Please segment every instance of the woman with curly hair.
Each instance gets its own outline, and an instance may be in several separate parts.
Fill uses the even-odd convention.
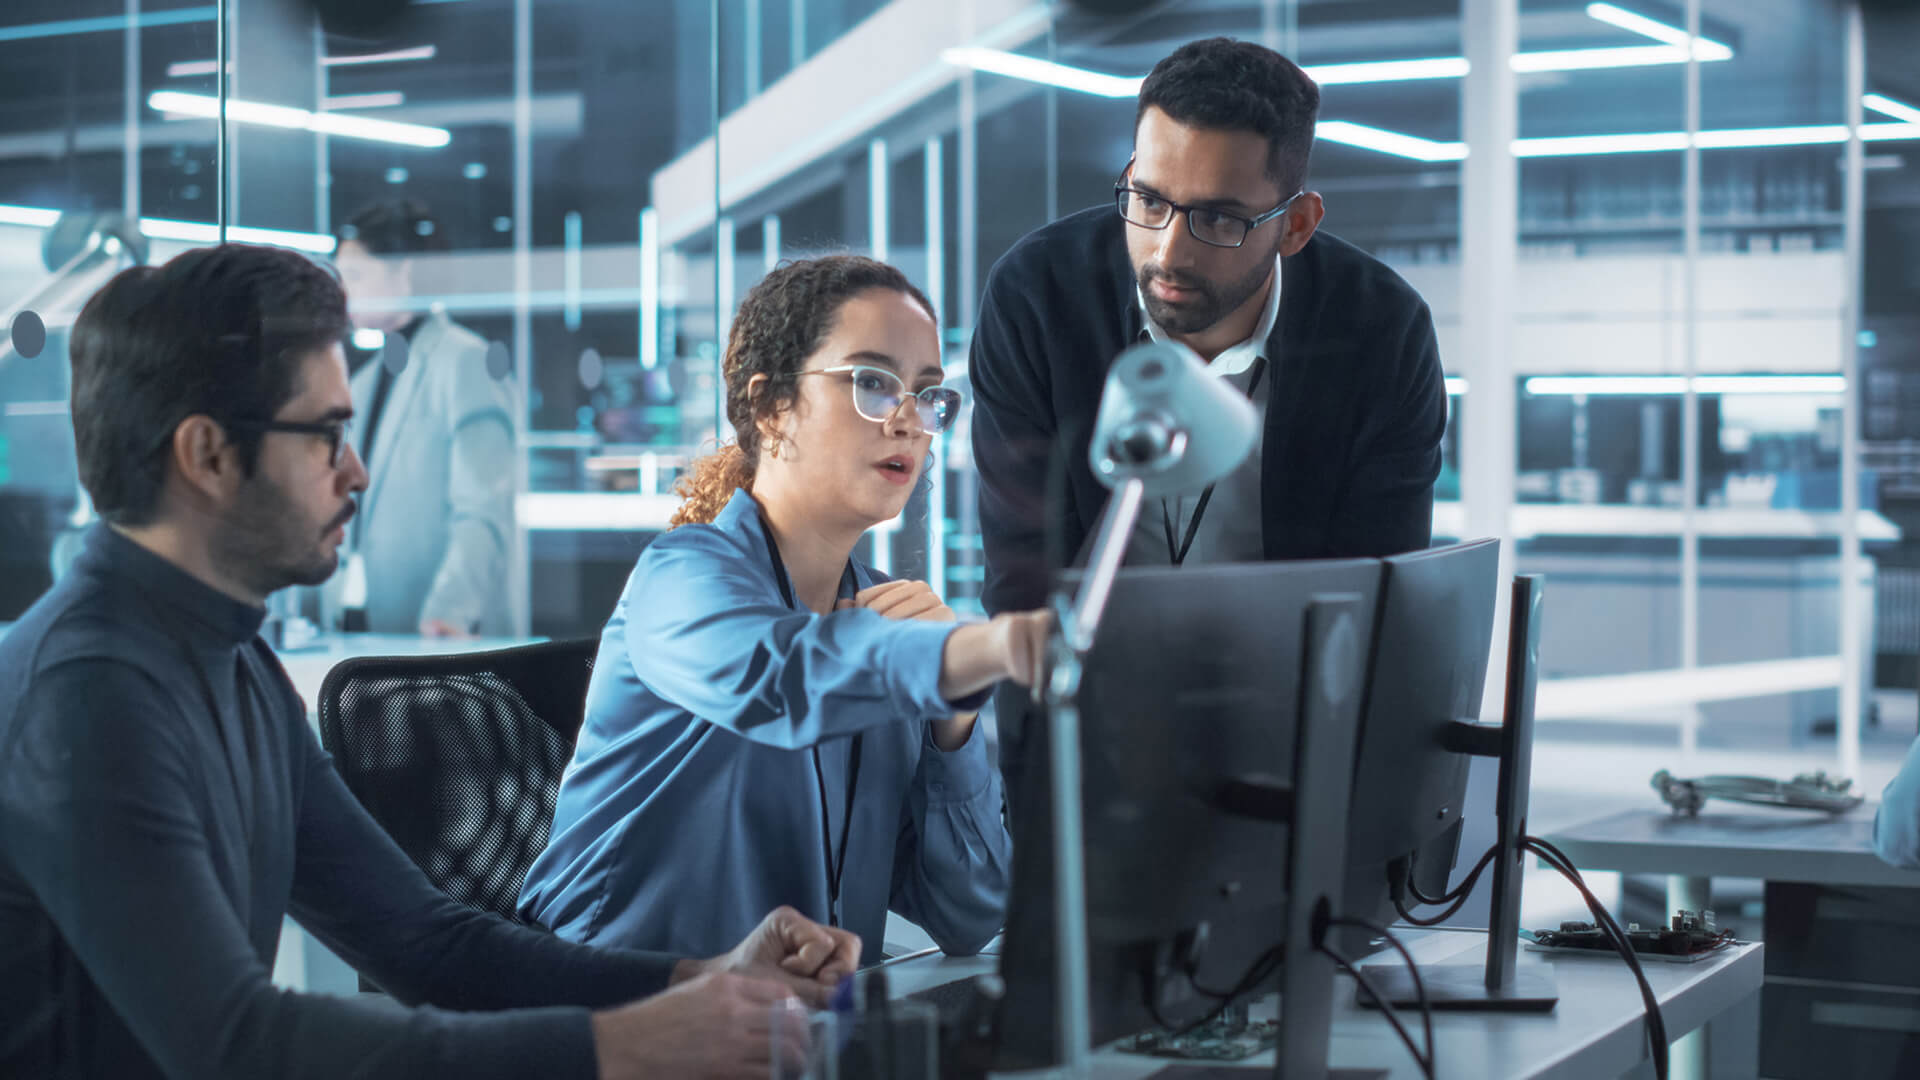
[[[896,269],[863,257],[833,255],[776,268],[747,295],[733,323],[722,368],[735,442],[699,462],[678,489],[685,499],[669,530],[644,551],[602,636],[578,744],[561,789],[550,839],[522,887],[520,913],[576,941],[654,949],[722,951],[781,903],[860,935],[873,962],[890,909],[923,927],[947,953],[976,953],[1001,926],[1011,858],[997,770],[989,763],[973,712],[1002,678],[1030,686],[1040,668],[1050,621],[1045,612],[1013,613],[963,626],[924,582],[890,580],[850,554],[866,530],[901,513],[930,459],[931,438],[954,421],[959,393],[944,386],[933,307]]]

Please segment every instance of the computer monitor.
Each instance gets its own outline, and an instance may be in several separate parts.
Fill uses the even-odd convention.
[[[1363,672],[1383,566],[1376,559],[1124,570],[1116,580],[1101,628],[1081,675],[1080,706],[1092,1035],[1096,1045],[1143,1030],[1193,1021],[1217,1005],[1197,987],[1249,997],[1274,990],[1281,971],[1277,961],[1265,964],[1266,976],[1242,984],[1255,963],[1284,943],[1290,827],[1230,809],[1237,799],[1258,799],[1263,782],[1293,777],[1305,618],[1316,597],[1340,593],[1355,598],[1353,661]],[[1059,1060],[1056,1029],[1052,833],[1045,737],[1036,729],[1034,757],[1012,802],[1015,868],[1002,961],[1005,992],[996,1027],[996,1064],[1002,1068],[1039,1067]],[[1357,694],[1343,705],[1348,726],[1360,707]],[[1338,827],[1345,798],[1322,827]],[[1337,888],[1340,867],[1327,869]]]
[[[1365,684],[1348,835],[1349,874],[1343,891],[1348,912],[1384,924],[1396,918],[1388,883],[1411,868],[1419,892],[1434,897],[1446,891],[1458,850],[1470,758],[1447,747],[1447,730],[1458,719],[1477,721],[1481,712],[1498,591],[1499,540],[1480,540],[1386,558],[1370,672]],[[1339,948],[1351,958],[1375,947],[1366,931],[1348,931],[1338,936]]]

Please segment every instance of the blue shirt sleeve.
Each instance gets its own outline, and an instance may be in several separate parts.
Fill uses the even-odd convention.
[[[891,620],[867,610],[844,610],[825,615],[789,609],[777,597],[770,564],[755,564],[755,554],[711,526],[685,526],[656,540],[644,553],[621,601],[622,637],[634,673],[653,693],[698,717],[766,745],[795,750],[879,724],[947,715],[960,707],[941,698],[938,687],[944,643],[958,624]]]
[[[968,741],[956,750],[943,752],[925,735],[914,782],[910,786],[895,854],[890,909],[923,928],[948,955],[973,956],[991,940],[1003,924],[1011,877],[1011,840],[1002,815],[1002,790],[998,772],[987,758],[981,724],[977,721]]]
[[[1873,826],[1873,843],[1876,852],[1883,861],[1902,868],[1920,868],[1920,739],[1916,739],[1910,749],[1901,769],[1883,792]]]

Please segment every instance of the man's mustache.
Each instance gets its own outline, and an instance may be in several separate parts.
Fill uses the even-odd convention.
[[[345,525],[357,512],[357,505],[355,501],[349,499],[344,508],[326,527],[323,531],[323,535]]]
[[[1205,280],[1189,279],[1169,274],[1160,268],[1151,265],[1142,269],[1141,276],[1144,283],[1156,280],[1162,281],[1174,287],[1204,292],[1208,284]]]

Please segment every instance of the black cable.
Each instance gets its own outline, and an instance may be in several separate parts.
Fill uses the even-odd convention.
[[[1217,1001],[1214,1008],[1196,1020],[1177,1026],[1167,1021],[1159,1011],[1157,999],[1157,980],[1149,980],[1146,992],[1146,1007],[1153,1020],[1173,1037],[1182,1037],[1217,1020],[1237,1001],[1252,991],[1277,971],[1285,956],[1285,945],[1276,945],[1262,953],[1236,983],[1226,992],[1213,991],[1202,986],[1193,978],[1194,972],[1190,970],[1186,973],[1194,990]]]
[[[1428,898],[1419,891],[1414,870],[1416,859],[1410,855],[1408,862],[1407,891],[1421,905],[1436,906],[1447,902],[1463,901],[1471,892],[1481,874],[1492,861],[1498,850],[1497,844],[1487,850],[1461,882],[1438,897]]]
[[[1544,864],[1559,872],[1575,885],[1593,914],[1600,929],[1620,953],[1637,981],[1646,1010],[1648,1035],[1656,1080],[1667,1080],[1669,1072],[1669,1046],[1663,1017],[1657,999],[1629,939],[1613,917],[1593,894],[1570,859],[1557,848],[1543,840],[1529,836],[1522,839],[1525,848],[1540,857]]]
[[[1368,919],[1353,917],[1336,917],[1328,921],[1330,926],[1347,926],[1366,930],[1384,939],[1399,954],[1407,969],[1415,992],[1416,1001],[1421,1014],[1426,1050],[1427,1071],[1430,1076],[1435,1066],[1435,1047],[1431,1004],[1417,964],[1410,952],[1390,929]],[[1388,1005],[1375,994],[1383,1009]]]
[[[1431,916],[1416,916],[1408,910],[1395,890],[1390,890],[1397,915],[1410,924],[1419,927],[1436,926],[1453,916],[1464,906],[1478,880],[1498,852],[1497,845],[1488,850],[1457,886],[1439,898],[1425,898],[1413,885],[1411,872],[1407,880],[1408,891],[1418,903],[1428,905],[1451,902],[1449,906],[1439,914]]]
[[[1366,977],[1355,965],[1330,947],[1323,944],[1317,947],[1319,951],[1333,960],[1335,964],[1354,978],[1362,991],[1376,1003],[1380,1011],[1399,1037],[1427,1080],[1435,1080],[1434,1062],[1427,1056],[1423,1056],[1419,1048],[1391,1006]]]

